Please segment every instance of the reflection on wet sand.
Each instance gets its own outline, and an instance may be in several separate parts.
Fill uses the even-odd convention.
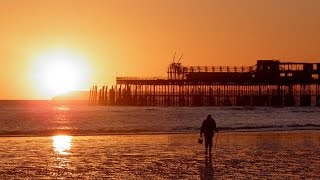
[[[43,137],[0,137],[0,179],[320,179],[320,165],[320,132],[307,132],[282,132],[232,133],[219,133],[219,140],[211,158],[205,156],[202,145],[197,144],[198,134],[168,134],[146,135],[123,135],[101,136],[65,136]]]
[[[214,170],[212,162],[212,156],[206,156],[204,162],[204,168],[202,164],[199,169],[200,173],[200,179],[209,180],[214,179]]]
[[[58,136],[53,136],[52,138],[53,142],[53,146],[54,150],[57,154],[65,155],[69,155],[70,153],[70,152],[72,145],[72,136],[60,135],[56,135]]]
[[[66,172],[70,171],[70,160],[72,144],[72,136],[62,135],[58,135],[52,137],[53,148],[56,155],[55,156],[54,155],[55,159],[53,162],[53,166],[55,170],[55,176],[58,177],[66,177],[68,173]]]

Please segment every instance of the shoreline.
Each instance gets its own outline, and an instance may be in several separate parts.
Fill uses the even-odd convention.
[[[151,132],[131,133],[90,133],[88,134],[74,133],[60,132],[62,133],[58,133],[38,134],[16,134],[18,135],[12,134],[8,134],[1,135],[0,133],[0,138],[5,137],[47,137],[63,135],[70,136],[80,136],[78,137],[85,136],[83,137],[90,136],[129,136],[160,135],[182,135],[187,134],[185,135],[192,134],[199,134],[199,132]],[[220,131],[217,133],[222,134],[233,134],[237,135],[242,134],[267,134],[282,133],[280,134],[292,133],[296,134],[301,133],[320,133],[320,130],[316,129],[295,129],[291,130],[279,130],[269,131],[271,130],[259,131]]]

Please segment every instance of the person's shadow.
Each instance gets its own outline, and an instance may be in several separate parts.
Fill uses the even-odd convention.
[[[214,179],[214,169],[212,163],[212,157],[211,155],[209,156],[205,156],[204,166],[200,165],[199,172],[200,170],[200,179],[205,180],[209,180]]]

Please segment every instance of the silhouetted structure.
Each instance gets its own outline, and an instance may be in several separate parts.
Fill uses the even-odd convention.
[[[117,84],[109,90],[105,86],[99,89],[95,86],[90,90],[89,104],[114,105],[151,106],[320,106],[320,63],[307,63],[281,62],[277,60],[258,60],[256,65],[252,66],[192,66],[186,67],[181,65],[181,63],[172,63],[169,65],[166,78],[148,78],[126,77],[116,77]]]

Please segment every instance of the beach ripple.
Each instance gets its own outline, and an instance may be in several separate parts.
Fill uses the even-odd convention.
[[[56,138],[58,143],[51,137],[0,137],[0,179],[286,179],[290,178],[297,179],[315,179],[320,178],[319,166],[320,162],[320,132],[310,132],[229,133],[219,133],[217,145],[212,157],[205,156],[203,145],[197,144],[198,134],[171,134],[149,135],[123,135],[101,136],[80,136]]]

